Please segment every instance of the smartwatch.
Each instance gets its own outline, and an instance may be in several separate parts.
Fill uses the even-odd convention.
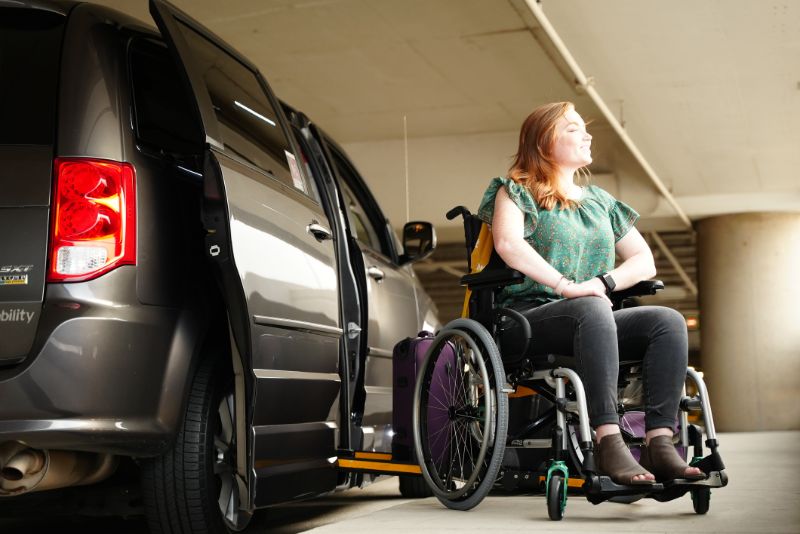
[[[606,295],[610,295],[614,290],[616,286],[616,283],[613,278],[610,274],[606,272],[601,274],[597,276],[601,281],[606,289]]]

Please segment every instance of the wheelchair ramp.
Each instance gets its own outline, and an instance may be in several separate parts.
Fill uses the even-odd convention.
[[[356,451],[352,457],[340,457],[337,462],[337,466],[340,470],[361,472],[390,475],[421,475],[421,470],[418,464],[401,463],[392,461],[392,455],[388,453],[384,453],[365,451]]]

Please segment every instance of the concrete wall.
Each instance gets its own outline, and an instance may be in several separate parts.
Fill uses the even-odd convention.
[[[749,213],[720,216],[702,220],[698,225],[698,251],[699,291],[702,328],[701,357],[709,388],[717,428],[724,431],[775,430],[800,430],[800,213]]]

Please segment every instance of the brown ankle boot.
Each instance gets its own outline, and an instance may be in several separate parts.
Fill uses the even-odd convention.
[[[643,446],[640,464],[653,473],[659,482],[679,479],[692,480],[700,480],[706,478],[705,474],[691,475],[686,475],[685,471],[689,466],[678,454],[673,443],[671,436],[654,436],[644,448]]]
[[[595,458],[598,470],[602,474],[609,476],[615,483],[623,485],[652,485],[656,481],[650,480],[633,480],[633,476],[649,474],[650,473],[635,461],[620,433],[606,435],[600,440],[595,449]]]

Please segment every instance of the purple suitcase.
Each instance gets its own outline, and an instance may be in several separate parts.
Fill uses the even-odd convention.
[[[645,413],[641,411],[628,411],[620,417],[620,425],[621,431],[630,436],[636,438],[645,439]],[[641,448],[635,446],[631,448],[631,453],[635,460],[639,461],[641,456]],[[686,459],[686,448],[679,443],[675,446],[680,457]],[[677,435],[680,429],[678,423],[676,422],[672,432]]]
[[[434,339],[432,332],[423,331],[413,338],[407,338],[396,344],[393,350],[393,425],[392,456],[394,461],[416,463],[413,436],[413,398],[418,373],[423,364],[426,354]],[[434,374],[433,385],[449,383],[447,379],[437,379],[436,375],[446,378],[446,361],[454,362],[455,356],[452,348],[448,343],[443,350],[450,352],[449,357],[439,358]],[[429,408],[427,416],[429,433],[448,425],[449,419],[447,412],[435,412]],[[436,458],[441,457],[446,451],[449,441],[446,432],[430,444],[432,455]],[[437,393],[431,390],[432,395]]]

